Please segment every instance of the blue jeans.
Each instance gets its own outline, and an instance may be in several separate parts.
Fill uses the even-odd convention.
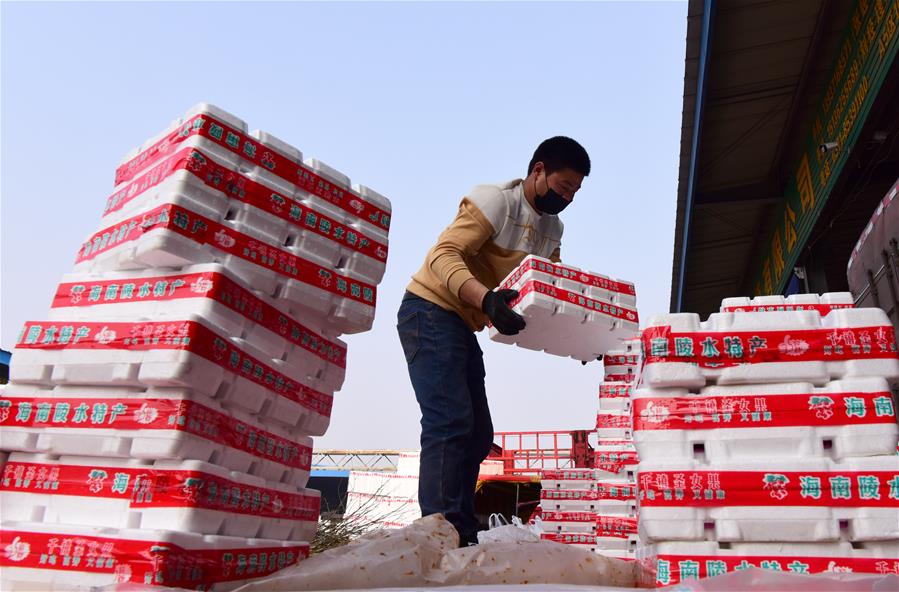
[[[419,501],[423,516],[438,513],[443,514],[458,530],[462,544],[477,541],[478,522],[475,516],[474,495],[481,461],[487,457],[493,441],[493,429],[485,389],[483,355],[475,334],[458,315],[407,292],[399,309],[397,329],[408,367],[410,377],[421,412],[421,449],[419,491]]]

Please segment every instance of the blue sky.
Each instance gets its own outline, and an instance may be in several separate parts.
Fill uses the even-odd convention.
[[[687,2],[508,3],[2,3],[0,110],[0,348],[11,349],[22,323],[45,315],[59,277],[70,271],[80,242],[97,228],[105,197],[112,192],[114,171],[121,157],[198,101],[212,102],[288,142],[391,198],[394,212],[387,274],[381,286],[374,330],[349,338],[348,380],[336,399],[331,430],[316,443],[320,447],[363,448],[417,447],[419,414],[395,331],[395,314],[406,283],[471,186],[523,176],[534,147],[544,138],[560,134],[576,137],[590,152],[594,170],[564,215],[563,261],[636,283],[641,318],[668,311],[683,82]],[[496,430],[585,429],[595,424],[596,394],[602,367],[493,343],[481,334],[487,369],[487,388]]]

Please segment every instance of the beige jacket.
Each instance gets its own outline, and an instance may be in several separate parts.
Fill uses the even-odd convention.
[[[539,213],[525,200],[522,180],[518,179],[502,185],[482,185],[475,187],[461,203],[455,219],[443,232],[429,252],[422,267],[412,278],[407,290],[447,310],[454,311],[476,332],[487,326],[488,318],[480,310],[465,303],[459,297],[460,288],[469,278],[475,278],[492,291],[529,253],[559,262],[563,224],[557,216]]]

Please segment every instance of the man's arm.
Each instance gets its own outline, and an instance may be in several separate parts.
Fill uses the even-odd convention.
[[[481,309],[484,297],[489,290],[479,281],[473,277],[465,281],[459,291],[459,298],[464,302],[476,308]]]
[[[464,255],[475,255],[494,232],[494,227],[478,208],[467,199],[462,202],[455,220],[441,235],[426,261],[429,268],[460,300],[485,313],[498,331],[506,335],[513,335],[525,328],[525,320],[509,307],[509,302],[518,294],[513,290],[491,291],[473,276],[465,262]]]
[[[440,236],[426,262],[429,268],[453,294],[457,295],[462,301],[480,310],[484,296],[489,290],[475,278],[468,268],[463,257],[478,252],[494,232],[493,226],[480,210],[465,198],[461,204],[456,217]]]

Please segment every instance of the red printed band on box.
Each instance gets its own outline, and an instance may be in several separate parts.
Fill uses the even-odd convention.
[[[705,429],[810,426],[831,426],[896,423],[896,415],[890,392],[858,393],[774,394],[656,398],[639,398],[633,400],[633,418],[635,431],[681,429],[700,430]]]
[[[385,262],[388,254],[388,247],[356,229],[330,217],[218,163],[208,154],[194,148],[186,148],[179,151],[128,185],[107,198],[104,216],[119,210],[151,188],[160,184],[176,172],[183,170],[192,175],[211,189],[223,193],[226,197],[249,205],[285,221],[302,230],[314,233],[381,262]]]
[[[586,480],[591,481],[595,480],[596,476],[595,472],[590,469],[555,469],[551,470],[546,470],[541,473],[541,480]]]
[[[604,355],[603,362],[604,367],[609,366],[635,366],[639,364],[639,355],[634,354],[632,355]]]
[[[597,420],[596,425],[597,429],[611,428],[618,429],[628,429],[632,427],[632,422],[630,414],[614,414],[601,412],[597,414]]]
[[[596,527],[596,536],[626,538],[631,535],[637,534],[637,519],[632,517],[598,515],[594,512],[561,512],[549,511],[543,513],[542,520],[546,522],[555,522],[589,524]]]
[[[602,482],[597,484],[596,489],[573,490],[553,489],[541,490],[541,499],[554,500],[570,500],[593,501],[612,499],[621,500],[632,500],[636,499],[636,485]]]
[[[300,521],[318,521],[320,501],[318,497],[299,493],[291,493],[244,484],[198,471],[161,470],[150,467],[127,467],[105,466],[99,458],[96,466],[85,466],[43,463],[8,462],[3,469],[0,491],[109,498],[127,501],[130,508],[193,508]]]
[[[576,281],[585,285],[628,295],[635,295],[635,287],[631,284],[617,281],[591,274],[578,270],[572,269],[557,263],[548,263],[532,259],[528,259],[522,267],[536,270],[541,272],[548,273],[560,278]]]
[[[77,349],[133,350],[140,351],[169,349],[187,351],[204,358],[233,374],[262,386],[268,390],[326,417],[330,416],[333,397],[294,381],[263,362],[239,349],[229,340],[218,335],[204,325],[193,321],[149,322],[136,323],[118,322],[103,323],[85,322],[47,321],[48,322],[27,322],[17,343],[17,348],[46,350]]]
[[[183,548],[170,542],[132,540],[76,534],[33,532],[2,529],[0,533],[0,567],[41,569],[108,574],[119,584],[131,583],[173,587],[197,590],[207,590],[215,583],[262,577],[292,565],[309,556],[308,543],[286,546],[199,550]]]
[[[301,189],[330,203],[358,218],[386,230],[390,227],[390,214],[364,199],[350,189],[341,187],[315,173],[310,169],[287,158],[275,151],[269,149],[240,131],[207,114],[195,115],[182,125],[117,169],[115,179],[116,185],[129,181],[142,172],[175,152],[181,143],[192,136],[199,136],[267,170]]]
[[[780,304],[778,305],[745,305],[722,307],[721,312],[733,312],[737,313],[744,312],[763,312],[786,311],[816,311],[825,317],[830,311],[837,310],[855,308],[855,304]]]
[[[599,394],[600,398],[630,398],[631,386],[627,384],[601,384],[599,388]],[[627,382],[625,381],[613,381],[616,382]]]
[[[899,558],[812,557],[808,556],[715,556],[687,555],[657,555],[654,562],[655,580],[658,585],[669,585],[692,579],[711,577],[755,567],[798,574],[839,573],[899,574]]]
[[[193,401],[172,399],[92,398],[44,398],[15,396],[14,385],[7,388],[0,399],[0,427],[109,430],[174,430],[190,434],[293,468],[308,471],[311,467],[312,449],[243,422]]]
[[[594,468],[601,469],[610,472],[618,472],[626,466],[638,464],[639,460],[636,451],[623,450],[625,451],[596,451],[594,455],[595,459],[594,464]]]
[[[595,523],[597,519],[595,512],[567,512],[543,511],[541,519],[545,522],[549,521],[554,522],[568,522]]]
[[[880,326],[856,328],[814,329],[786,331],[728,332],[714,332],[680,333],[672,331],[670,326],[649,327],[643,331],[643,345],[647,356],[645,364],[672,362],[695,364],[704,368],[728,367],[748,363],[807,361],[835,361],[861,359],[898,359],[893,326]]]
[[[597,536],[606,537],[627,538],[638,533],[638,525],[637,518],[632,517],[610,516],[600,515],[596,517]]]
[[[220,251],[238,257],[284,276],[373,307],[375,303],[376,293],[375,286],[339,275],[332,271],[288,252],[235,231],[187,209],[171,204],[165,204],[149,211],[130,218],[97,233],[83,246],[76,259],[76,264],[93,259],[99,254],[110,250],[122,244],[134,241],[153,230],[168,230],[203,245],[209,245]]]
[[[80,283],[65,283],[58,286],[52,305],[52,308],[82,307],[133,302],[164,301],[188,298],[210,298],[223,304],[244,317],[325,360],[342,368],[346,368],[346,348],[326,338],[267,303],[223,274],[214,272],[190,273],[137,278],[125,278],[114,280],[93,280]]]
[[[601,542],[599,539],[614,536],[614,538],[621,538],[614,535],[605,535],[581,533],[541,533],[541,540],[545,540],[565,544],[581,544],[594,546]]]
[[[593,312],[634,323],[640,322],[636,310],[626,309],[616,305],[589,298],[536,280],[529,280],[519,291],[519,297],[512,301],[510,306],[515,306],[526,296],[532,292],[542,294],[560,300],[566,301]]]
[[[636,499],[637,492],[636,485],[632,485],[601,481],[597,481],[595,490],[601,499],[610,498],[628,500]]]
[[[899,472],[883,471],[788,472],[736,471],[641,471],[639,477],[640,506],[675,507],[770,506],[875,507],[899,507]]]

